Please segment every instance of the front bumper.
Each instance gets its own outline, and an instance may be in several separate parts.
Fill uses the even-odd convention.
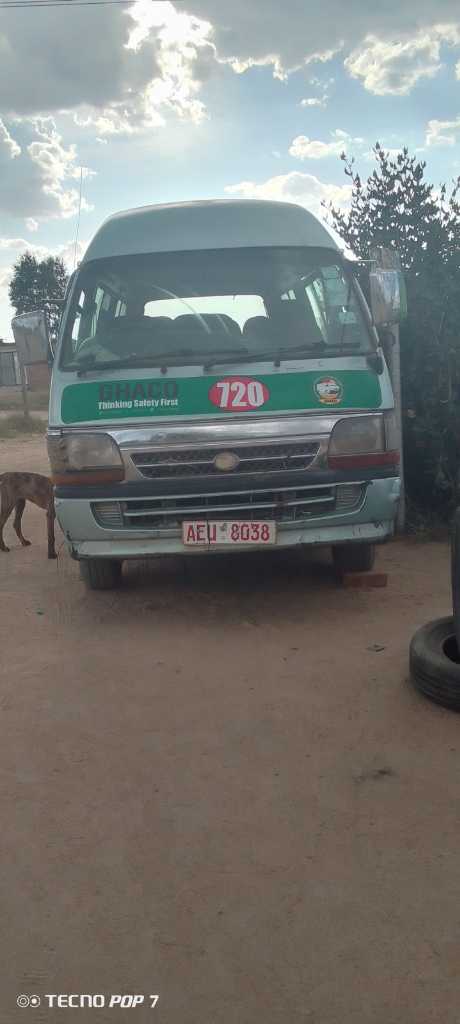
[[[102,527],[97,521],[93,512],[94,503],[133,494],[133,484],[127,488],[120,485],[112,488],[101,488],[99,492],[88,489],[85,496],[74,497],[71,488],[57,488],[55,500],[56,513],[72,556],[77,559],[101,558],[116,559],[130,559],[172,555],[188,555],[208,553],[228,553],[249,548],[239,546],[203,548],[184,547],[180,529],[166,531],[162,534],[152,529],[119,529]],[[303,522],[288,523],[284,522],[278,524],[276,547],[280,549],[302,545],[327,545],[347,543],[380,543],[392,536],[400,492],[400,478],[394,476],[381,478],[368,478],[364,481],[363,500],[355,512],[334,512],[317,516],[311,515]],[[156,492],[152,484],[147,487],[153,500]],[[245,519],[244,512],[232,518]],[[204,518],[198,514],[187,518]],[[321,474],[322,481],[326,478]]]

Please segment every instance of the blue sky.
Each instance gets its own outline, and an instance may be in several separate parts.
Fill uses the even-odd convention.
[[[427,174],[436,184],[460,174],[460,12],[451,0],[387,1],[383,11],[370,12],[366,0],[349,0],[347,26],[338,15],[344,9],[338,0],[324,0],[319,18],[317,5],[307,0],[291,0],[284,7],[274,0],[235,0],[231,6],[211,0],[139,0],[124,7],[0,11],[0,52],[7,55],[0,68],[0,336],[11,338],[7,288],[13,262],[28,247],[39,255],[62,254],[71,269],[77,217],[80,166],[84,172],[79,254],[102,220],[115,210],[150,203],[233,195],[284,198],[302,203],[318,214],[322,197],[346,207],[349,187],[338,155],[341,149],[354,156],[363,177],[372,171],[372,147],[376,140],[395,151],[405,145],[427,161]]]

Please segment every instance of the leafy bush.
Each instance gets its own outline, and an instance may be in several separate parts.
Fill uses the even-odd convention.
[[[365,182],[356,171],[354,162],[342,154],[346,174],[351,180],[352,192],[349,212],[345,213],[331,205],[325,207],[331,224],[356,256],[368,260],[372,246],[379,245],[398,250],[405,274],[408,299],[408,317],[400,328],[405,467],[408,506],[416,516],[448,518],[456,500],[460,473],[460,206],[459,202],[460,178],[453,182],[450,191],[445,184],[437,189],[425,179],[426,164],[404,150],[392,157],[377,143],[374,150],[377,166]]]

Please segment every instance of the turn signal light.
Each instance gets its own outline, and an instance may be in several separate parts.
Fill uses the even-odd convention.
[[[400,460],[399,451],[386,449],[386,439],[385,422],[383,414],[370,414],[372,415],[350,416],[342,419],[337,422],[332,432],[328,452],[328,464],[331,469],[366,468],[385,466],[397,466]]]

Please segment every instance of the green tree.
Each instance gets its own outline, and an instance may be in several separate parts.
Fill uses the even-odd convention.
[[[330,205],[326,208],[331,223],[352,252],[362,260],[368,260],[374,244],[398,250],[404,268],[408,299],[408,317],[401,327],[401,351],[404,439],[409,508],[423,510],[424,515],[447,515],[457,492],[460,466],[460,206],[459,202],[460,178],[453,181],[450,189],[444,184],[437,188],[425,178],[426,163],[409,154],[407,147],[393,157],[377,143],[374,149],[376,167],[366,181],[361,178],[353,161],[342,154],[345,172],[351,181],[351,200],[349,210],[344,212]]]
[[[17,314],[43,309],[47,315],[51,336],[56,336],[60,317],[60,302],[64,297],[68,278],[63,261],[58,257],[48,257],[39,261],[31,252],[25,252],[18,260],[14,266],[13,276],[9,288],[10,301]]]

